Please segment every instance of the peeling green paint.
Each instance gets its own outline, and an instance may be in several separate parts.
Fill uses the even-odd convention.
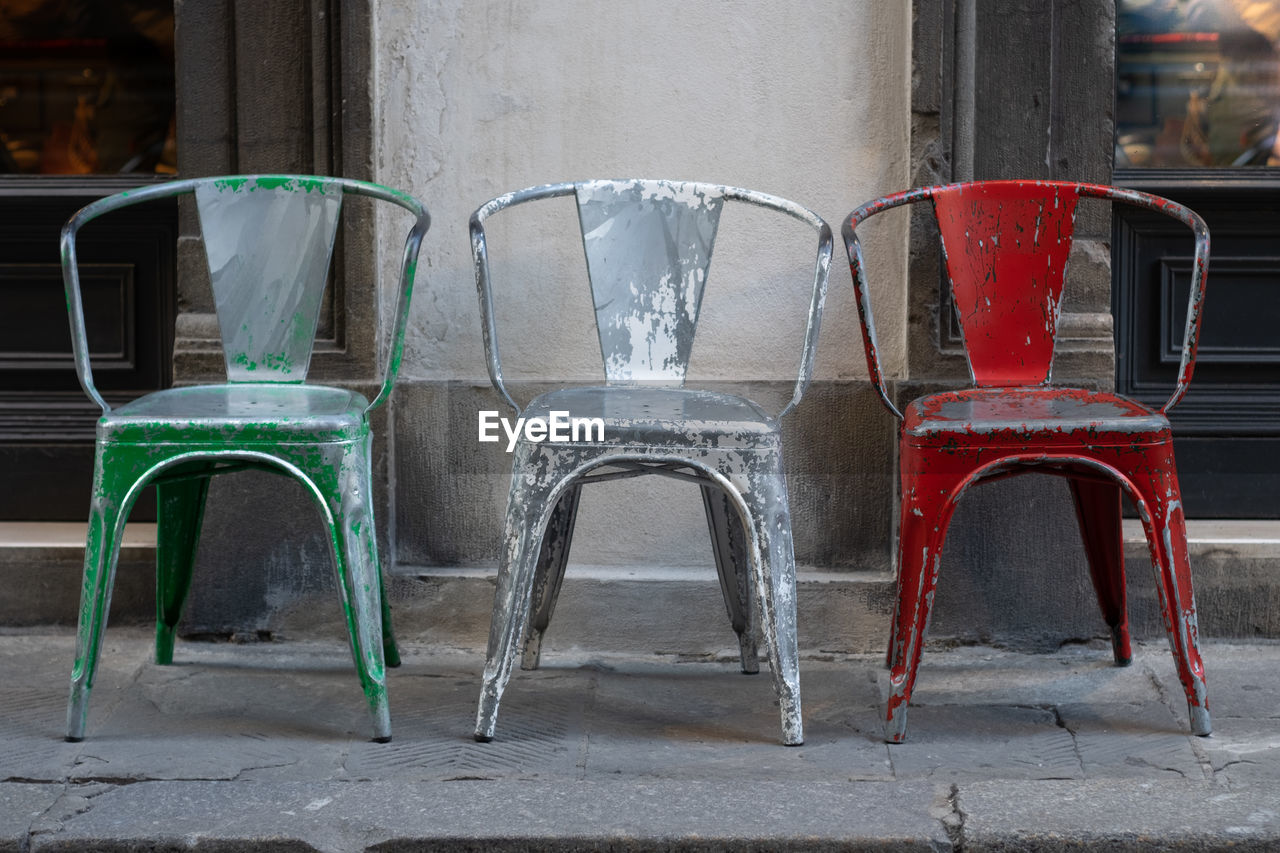
[[[265,365],[268,369],[287,374],[292,371],[292,360],[290,356],[286,351],[279,353],[268,353],[264,354]]]
[[[229,190],[233,192],[238,192],[246,187],[250,185],[251,179],[246,177],[233,177],[220,179],[214,181],[214,186],[221,190]]]
[[[304,384],[332,244],[303,248],[309,267],[296,304],[252,298],[265,290],[263,278],[243,273],[244,259],[256,252],[278,265],[291,241],[261,225],[320,210],[336,228],[343,193],[356,193],[404,207],[417,219],[407,239],[392,351],[401,350],[417,252],[430,220],[422,204],[405,193],[349,179],[268,175],[187,180],[118,194],[85,207],[64,229],[62,249],[65,288],[78,376],[86,392],[104,411],[98,423],[94,478],[67,727],[70,740],[84,737],[89,697],[101,648],[114,572],[126,519],[141,490],[153,483],[158,488],[157,611],[156,660],[172,662],[175,629],[187,594],[209,478],[253,466],[298,479],[316,501],[328,530],[357,672],[373,718],[375,740],[390,739],[385,668],[399,663],[377,552],[372,504],[369,411],[387,396],[394,381],[399,358],[390,359],[373,405],[363,395],[343,389]],[[135,202],[195,193],[215,288],[229,379],[226,384],[166,389],[113,409],[95,389],[89,359],[75,250],[76,229],[98,216]],[[209,225],[231,228],[231,236],[218,244]],[[328,197],[296,205],[287,198],[313,193]],[[216,279],[225,270],[229,285],[220,295]],[[217,198],[261,191],[251,200]],[[297,279],[285,279],[283,288],[297,286]],[[278,304],[286,319],[276,321]]]

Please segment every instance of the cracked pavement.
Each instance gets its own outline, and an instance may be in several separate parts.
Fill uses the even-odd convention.
[[[806,744],[782,748],[770,678],[740,675],[727,650],[721,660],[549,653],[538,672],[517,671],[502,702],[495,741],[480,745],[471,738],[483,656],[474,651],[410,645],[389,679],[394,738],[388,745],[370,742],[370,721],[343,639],[239,644],[180,642],[172,667],[150,663],[150,633],[123,627],[108,631],[83,743],[62,740],[73,636],[53,629],[0,633],[0,851],[111,849],[557,849],[1037,849],[1275,849],[1280,846],[1280,644],[1208,642],[1204,649],[1216,732],[1209,739],[1190,736],[1181,691],[1165,643],[1140,643],[1132,667],[1116,668],[1103,642],[1065,646],[1052,654],[1027,654],[985,646],[927,650],[914,695],[906,744],[888,746],[879,739],[888,680],[879,655],[824,655],[802,661]]]

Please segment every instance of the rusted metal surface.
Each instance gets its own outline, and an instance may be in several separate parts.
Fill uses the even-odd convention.
[[[905,738],[906,716],[932,607],[946,530],[958,499],[974,483],[1035,471],[1068,477],[1099,604],[1112,636],[1115,661],[1123,666],[1131,659],[1120,526],[1120,495],[1127,492],[1141,516],[1149,544],[1169,640],[1188,703],[1192,732],[1203,736],[1211,731],[1181,502],[1167,412],[1181,399],[1193,375],[1209,250],[1209,234],[1202,220],[1187,208],[1156,196],[1104,186],[1050,181],[991,181],[916,189],[868,202],[853,212],[842,228],[853,276],[871,378],[887,408],[900,419],[900,511],[898,596],[887,659],[891,672],[885,739],[897,743]],[[1078,199],[1095,198],[1138,205],[1170,215],[1193,229],[1195,254],[1180,369],[1175,390],[1159,411],[1114,394],[1050,385],[1053,351]],[[875,330],[856,227],[875,213],[927,199],[933,202],[975,388],[925,396],[899,412],[888,396],[878,359]]]
[[[418,251],[430,220],[422,203],[398,191],[347,179],[288,176],[237,176],[174,182],[120,194],[95,202],[74,215],[62,232],[62,258],[77,370],[83,388],[104,410],[97,426],[96,454],[76,652],[68,711],[67,738],[77,740],[85,735],[89,697],[105,628],[121,538],[129,512],[142,489],[154,483],[158,489],[157,618],[156,661],[172,662],[174,635],[189,588],[210,476],[253,466],[300,480],[315,501],[327,527],[356,667],[373,719],[375,740],[391,737],[384,668],[399,664],[377,554],[372,503],[369,412],[387,398],[398,370]],[[75,246],[78,229],[99,216],[133,204],[188,193],[196,195],[224,341],[229,383],[162,390],[112,409],[94,387],[85,333]],[[353,193],[396,204],[415,218],[404,247],[398,306],[379,395],[373,401],[346,389],[304,384],[342,196]]]
[[[542,637],[549,623],[568,556],[580,489],[585,484],[652,474],[691,481],[702,489],[716,562],[731,623],[738,636],[743,671],[756,672],[756,629],[763,633],[780,708],[783,743],[803,742],[795,622],[795,570],[778,420],[799,402],[811,376],[831,254],[831,230],[817,215],[791,202],[751,191],[707,184],[633,180],[547,185],[501,196],[481,206],[471,218],[472,243],[489,374],[497,392],[523,417],[547,417],[555,411],[601,420],[604,435],[561,443],[535,442],[522,435],[515,447],[506,528],[475,735],[481,741],[493,738],[499,704],[521,644],[525,668],[537,667]],[[683,388],[721,210],[729,200],[780,211],[813,227],[818,237],[807,330],[792,400],[775,417],[743,397]],[[549,392],[520,409],[503,384],[484,225],[488,217],[515,204],[575,195],[595,306],[605,385]],[[656,387],[636,382],[662,382],[676,387]]]

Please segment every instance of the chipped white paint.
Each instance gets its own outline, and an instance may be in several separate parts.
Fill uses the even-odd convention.
[[[696,205],[662,198],[664,181],[622,180],[536,186],[508,195],[508,207],[575,195],[594,302],[606,385],[544,393],[521,410],[530,421],[559,412],[604,412],[610,435],[555,448],[531,435],[516,439],[511,490],[507,508],[506,547],[500,567],[475,736],[479,741],[493,738],[499,703],[524,636],[523,664],[536,668],[542,635],[555,602],[568,553],[564,544],[572,537],[581,486],[587,482],[656,473],[699,485],[704,498],[727,607],[740,640],[744,672],[756,671],[754,628],[748,601],[753,598],[772,666],[785,744],[802,743],[795,608],[795,568],[778,421],[746,398],[707,391],[622,387],[646,370],[682,384],[696,328],[697,308],[724,201],[731,200],[796,217],[815,232],[817,239],[806,331],[794,396],[778,418],[798,402],[811,376],[833,242],[830,226],[810,211],[761,192],[701,184],[690,196]],[[470,218],[475,271],[490,378],[499,394],[512,399],[503,382],[494,305],[495,281],[487,248],[488,217],[503,206],[487,202]],[[670,349],[659,365],[654,346]],[[540,558],[547,548],[559,557]],[[749,568],[740,555],[750,550]]]
[[[781,438],[776,421],[758,414],[738,421],[713,419],[712,413],[742,409],[736,399],[703,392],[662,389],[646,393],[654,410],[693,411],[692,422],[662,418],[653,423],[625,418],[611,425],[609,441],[557,447],[530,441],[518,443],[506,523],[506,540],[494,602],[490,638],[475,731],[477,740],[487,741],[495,736],[499,704],[530,622],[535,596],[551,595],[538,590],[558,587],[545,576],[551,570],[539,561],[540,545],[562,498],[575,482],[590,482],[591,472],[604,468],[651,464],[653,472],[681,479],[693,478],[723,496],[738,520],[750,566],[735,561],[731,573],[749,573],[758,624],[764,638],[779,709],[783,744],[799,745],[803,739],[796,619],[795,570],[785,476],[782,469]],[[614,392],[614,388],[549,393],[539,400],[570,401],[586,393]],[[754,640],[748,635],[743,657],[744,671],[748,671],[747,649],[754,655]],[[536,668],[538,637],[531,659]],[[544,403],[534,401],[529,410],[538,410]]]

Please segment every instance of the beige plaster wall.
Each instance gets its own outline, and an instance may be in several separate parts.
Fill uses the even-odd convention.
[[[510,460],[497,445],[476,443],[474,413],[439,409],[450,396],[433,387],[448,380],[487,383],[467,228],[470,212],[491,197],[530,185],[597,178],[647,177],[716,182],[769,192],[808,206],[832,224],[836,240],[815,379],[858,379],[867,376],[839,224],[859,202],[907,186],[909,140],[910,3],[875,0],[809,0],[803,3],[727,2],[716,0],[542,0],[538,2],[375,0],[376,179],[422,197],[432,212],[397,399],[396,489],[399,553],[411,563],[466,561],[466,554],[497,552]],[[804,225],[748,208],[725,210],[712,263],[689,378],[743,382],[763,405],[781,407],[795,379],[812,279],[815,236]],[[488,226],[505,375],[534,382],[598,379],[602,374],[574,204],[567,198],[499,214]],[[712,565],[698,489],[662,477],[597,487],[584,502],[571,555],[573,564]],[[883,216],[868,233],[881,350],[889,376],[905,372],[906,221]],[[783,428],[805,452],[788,459],[797,510],[831,505],[828,453],[857,457],[880,437],[851,436],[829,449],[823,423],[839,433],[838,418],[815,402]],[[869,561],[884,562],[889,534],[873,524]],[[822,552],[829,534],[815,529],[797,552]],[[889,479],[869,490],[879,519]],[[394,269],[382,273],[382,293],[393,293]],[[500,408],[496,393],[481,392],[490,408]],[[847,548],[840,561],[865,562]]]
[[[471,210],[494,195],[533,184],[604,177],[661,177],[738,185],[780,195],[810,207],[832,224],[837,239],[817,378],[865,377],[847,265],[839,243],[838,224],[858,202],[907,185],[910,4],[875,0],[816,0],[806,3],[559,0],[540,2],[375,0],[376,179],[422,197],[435,219],[424,250],[423,285],[414,303],[403,377],[424,380],[484,378],[485,372],[466,225]],[[811,273],[812,238],[788,221],[726,212],[716,249],[691,376],[733,379],[784,379],[794,375]],[[504,361],[508,373],[540,379],[594,378],[600,370],[572,202],[495,223],[490,243],[494,256]],[[870,245],[881,348],[890,376],[903,371],[905,315],[905,223],[889,223]],[[391,270],[385,270],[384,293],[393,287]]]

